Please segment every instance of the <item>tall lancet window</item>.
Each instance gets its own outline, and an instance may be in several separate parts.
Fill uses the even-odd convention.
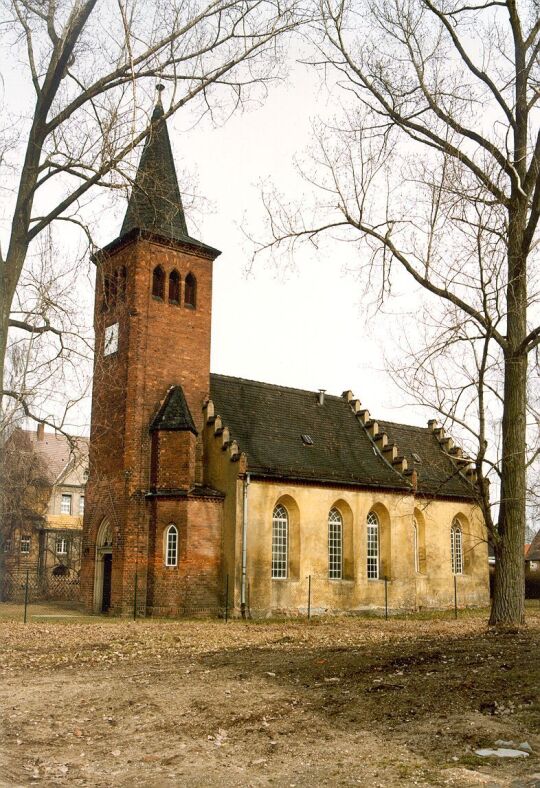
[[[165,280],[165,272],[161,266],[157,266],[153,271],[152,280],[152,296],[163,299],[164,298]]]
[[[196,307],[197,289],[197,284],[195,276],[191,272],[186,276],[185,283],[185,287],[184,302],[185,306],[188,306],[194,308]]]
[[[180,276],[177,270],[173,270],[169,276],[169,302],[175,304],[179,304],[180,300]]]

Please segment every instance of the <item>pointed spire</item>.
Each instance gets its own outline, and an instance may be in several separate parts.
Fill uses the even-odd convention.
[[[172,151],[166,122],[162,120],[164,112],[161,96],[164,86],[160,83],[156,87],[158,95],[152,116],[152,126],[144,147],[121,231],[122,236],[135,228],[147,230],[166,237],[178,240],[189,240],[181,196],[178,184]]]

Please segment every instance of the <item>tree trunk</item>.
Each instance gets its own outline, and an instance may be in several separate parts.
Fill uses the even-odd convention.
[[[505,393],[502,438],[502,471],[501,500],[495,549],[495,565],[494,592],[489,625],[514,626],[524,624],[524,596],[525,592],[524,557],[526,475],[525,458],[525,410],[527,359],[523,357],[505,359]]]
[[[497,531],[495,535],[495,565],[494,594],[489,625],[518,626],[524,624],[524,597],[525,589],[523,548],[525,536],[526,466],[526,410],[527,388],[527,355],[523,348],[527,326],[527,302],[526,259],[522,250],[522,242],[526,220],[526,206],[521,199],[515,199],[516,208],[510,212],[508,240],[507,333],[508,346],[504,355],[504,397],[502,430],[501,492]]]

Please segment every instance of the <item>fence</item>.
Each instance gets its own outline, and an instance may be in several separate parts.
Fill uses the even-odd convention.
[[[36,573],[28,573],[28,602],[47,601],[79,601],[80,580],[78,576],[57,576],[49,575],[41,576]],[[2,578],[1,597],[3,601],[18,602],[24,602],[25,597],[27,576],[25,572],[8,573]]]

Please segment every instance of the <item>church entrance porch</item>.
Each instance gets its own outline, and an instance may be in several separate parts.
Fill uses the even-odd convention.
[[[98,532],[98,537],[96,541],[96,554],[94,588],[94,599],[93,610],[97,613],[101,613],[108,612],[111,606],[112,576],[112,530],[109,522],[105,519]]]

